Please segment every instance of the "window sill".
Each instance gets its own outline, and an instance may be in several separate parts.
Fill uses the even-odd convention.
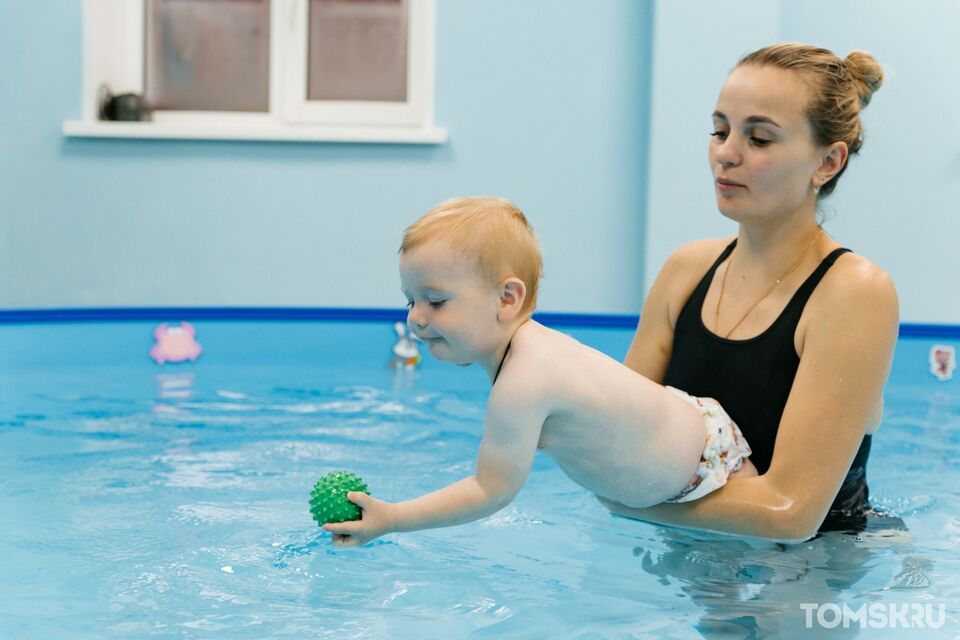
[[[282,124],[259,124],[255,126],[239,126],[228,123],[219,126],[213,123],[205,123],[201,126],[174,122],[113,122],[105,121],[67,120],[61,125],[65,137],[103,138],[165,139],[320,142],[426,144],[444,144],[448,138],[448,130],[439,128],[374,127],[368,126],[346,127],[301,126]]]

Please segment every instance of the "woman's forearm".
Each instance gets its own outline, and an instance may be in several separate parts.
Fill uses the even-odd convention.
[[[698,500],[686,503],[666,503],[644,508],[634,508],[601,498],[601,502],[616,514],[659,524],[678,526],[791,542],[802,541],[814,535],[822,520],[808,510],[800,509],[795,500],[775,490],[764,476],[746,478],[733,478],[722,488]]]

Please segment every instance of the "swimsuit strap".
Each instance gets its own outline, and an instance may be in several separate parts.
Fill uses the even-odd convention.
[[[512,342],[512,338],[508,343],[504,353],[497,368],[492,384],[495,384],[504,363],[506,357],[510,350]]]
[[[739,238],[734,238],[726,247],[723,252],[719,255],[710,268],[705,276],[712,276],[712,273],[731,255],[737,244]]]

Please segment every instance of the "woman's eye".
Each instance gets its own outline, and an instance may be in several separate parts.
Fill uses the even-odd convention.
[[[759,146],[765,146],[771,143],[772,141],[768,139],[761,138],[753,135],[750,139],[755,144]]]
[[[727,132],[718,130],[711,132],[711,136],[720,140],[725,140],[727,136]]]

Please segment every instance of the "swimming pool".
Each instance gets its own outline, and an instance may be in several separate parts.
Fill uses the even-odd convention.
[[[204,355],[194,364],[156,366],[148,357],[155,321],[0,324],[0,637],[59,637],[602,638],[799,637],[958,638],[960,622],[960,379],[938,382],[928,371],[928,349],[944,339],[901,338],[887,394],[884,424],[875,440],[868,473],[874,503],[905,522],[908,532],[879,526],[857,535],[832,533],[795,547],[687,532],[613,517],[544,456],[538,457],[528,482],[512,506],[484,521],[455,528],[391,536],[362,549],[335,549],[309,517],[307,499],[317,476],[342,467],[362,475],[375,495],[392,500],[410,498],[472,472],[488,384],[481,371],[426,360],[415,372],[388,368],[394,333],[389,322],[274,322],[195,320]],[[627,328],[563,328],[572,336],[620,358],[632,334]]]

